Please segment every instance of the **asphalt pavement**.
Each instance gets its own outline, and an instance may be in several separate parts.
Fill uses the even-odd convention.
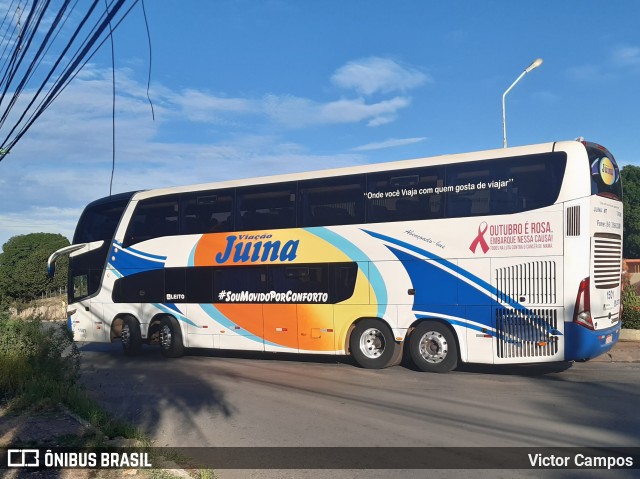
[[[623,330],[621,338],[608,353],[603,354],[599,357],[592,360],[589,362],[612,363],[640,363],[640,331],[628,330]],[[248,471],[226,471],[218,477],[233,479],[237,477],[247,477],[251,476],[268,478],[275,477],[295,477],[295,475],[286,475],[280,476],[264,475],[264,471],[250,471],[252,474],[244,474]],[[44,438],[40,437],[36,438],[21,437],[22,440],[49,440],[60,435],[61,431],[57,430],[49,432],[51,437]],[[497,387],[502,382],[507,381],[510,383],[517,379],[510,376],[504,376],[496,375]],[[5,441],[5,445],[11,445],[15,439],[19,439],[12,434],[0,434]],[[63,419],[68,423],[72,423],[76,426],[81,427],[75,424],[76,418],[71,416],[67,417],[68,411],[64,411],[59,414],[66,416]],[[9,426],[9,424],[2,424],[4,419],[5,421],[11,418],[0,418],[0,433],[1,432],[8,432],[8,429],[1,426]],[[223,424],[227,423],[234,423],[237,419],[230,416],[224,421],[218,421]],[[248,381],[252,378],[239,377],[228,379],[233,381]],[[335,406],[335,400],[332,404],[332,410],[338,407],[345,407],[346,400],[339,403],[339,406]],[[359,376],[371,374],[375,375],[377,372],[364,371],[360,371]],[[220,363],[224,366],[224,361],[211,361],[212,367]],[[414,379],[417,380],[421,378],[421,375],[416,374]],[[281,399],[287,395],[283,396],[280,389],[278,394]],[[626,366],[620,365],[621,368],[636,367],[631,365]],[[221,376],[217,380],[222,381],[226,378]],[[487,380],[486,376],[480,379],[484,382]],[[322,370],[322,364],[320,364],[317,369]],[[320,476],[301,476],[304,477],[322,477]],[[545,396],[534,396],[538,399]],[[146,360],[152,362],[151,357]],[[230,389],[229,383],[225,385]],[[319,400],[315,395],[315,401]],[[598,367],[605,367],[605,365],[601,365]],[[52,422],[50,416],[48,421]],[[248,410],[254,410],[249,407]],[[338,476],[341,477],[348,477],[346,476]],[[35,418],[38,420],[41,418]]]

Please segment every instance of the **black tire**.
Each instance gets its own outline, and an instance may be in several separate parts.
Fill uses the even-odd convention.
[[[412,333],[409,339],[409,349],[411,357],[415,365],[421,370],[427,372],[443,373],[451,371],[457,367],[458,359],[458,347],[453,333],[448,327],[441,323],[434,321],[426,321],[419,324]]]
[[[350,350],[351,354],[355,360],[361,367],[369,369],[380,369],[388,367],[396,363],[399,357],[399,350],[402,348],[396,343],[391,330],[387,324],[380,320],[372,319],[364,319],[357,324],[350,337]]]
[[[121,333],[121,337],[124,354],[128,356],[139,356],[142,352],[143,343],[141,333],[140,326],[136,318],[127,315],[123,320],[123,325]]]
[[[166,316],[161,319],[160,328],[160,347],[162,355],[169,358],[176,358],[182,356],[184,353],[184,346],[181,328],[176,319],[170,316]]]

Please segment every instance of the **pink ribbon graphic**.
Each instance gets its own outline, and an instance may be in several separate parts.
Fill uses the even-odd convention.
[[[483,235],[487,232],[488,228],[488,224],[483,221],[478,228],[478,234],[471,244],[469,249],[470,249],[472,253],[475,253],[476,249],[479,244],[484,254],[485,254],[489,251],[489,247],[486,242]]]

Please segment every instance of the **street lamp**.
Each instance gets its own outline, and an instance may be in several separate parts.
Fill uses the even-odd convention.
[[[532,62],[518,77],[511,85],[503,94],[502,99],[502,112],[503,134],[503,147],[506,148],[507,146],[506,127],[506,123],[505,100],[506,96],[513,88],[525,75],[539,66],[544,62],[541,58],[538,58]]]

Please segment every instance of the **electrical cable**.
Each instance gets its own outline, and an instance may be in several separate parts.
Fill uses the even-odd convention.
[[[8,139],[20,124],[29,110],[37,99],[44,86],[55,72],[58,65],[75,39],[76,36],[83,25],[87,20],[92,11],[95,6],[95,1],[93,6],[85,17],[80,23],[80,25],[65,48],[63,50],[58,59],[54,64],[48,75],[46,75],[40,87],[36,92],[32,99],[24,110],[18,121],[16,123],[7,136]],[[31,23],[30,19],[31,15],[27,19],[27,24]],[[13,92],[15,97],[17,92]],[[6,139],[3,145],[6,143]]]
[[[11,43],[9,40],[11,39],[13,35],[7,39],[7,35],[9,31],[9,26],[8,26],[1,40],[0,39],[0,44],[4,44],[4,48],[2,54],[0,54],[0,58],[4,58],[6,51],[8,47]],[[6,21],[9,17],[8,13],[12,8],[15,0],[12,1],[9,7],[1,25],[0,26],[0,30],[3,28]],[[18,24],[19,23],[11,21],[14,25],[14,31],[17,30]],[[17,8],[13,16],[13,20],[18,14]]]
[[[44,50],[49,39],[53,32],[51,28],[55,29],[63,15],[65,9],[69,2],[65,0],[65,8],[59,11],[58,14],[54,20],[51,27],[47,32],[43,41],[27,69],[27,76],[23,77],[16,87],[11,100],[9,103],[8,107],[0,118],[0,128],[1,128],[8,115],[26,84],[31,75],[31,73],[37,64],[37,61]],[[44,10],[40,15],[34,30],[35,31],[39,25],[44,15]],[[30,38],[27,47],[31,44],[32,38]],[[21,63],[24,58],[24,55],[20,60]]]
[[[89,17],[97,3],[95,1],[94,4],[83,20],[80,23],[73,35],[71,40],[67,44],[67,45],[63,50],[60,56],[49,73],[44,79],[41,85],[25,109],[17,122],[11,130],[7,138],[11,136],[15,130],[22,121],[24,117],[38,97],[40,93],[51,77],[55,72],[58,65],[65,55],[77,35]],[[0,120],[0,129],[3,123]]]
[[[148,42],[149,52],[149,61],[148,78],[146,94],[151,108],[152,116],[152,120],[156,121],[155,120],[154,108],[149,93],[151,79],[152,61],[152,46],[151,39],[147,17],[145,7],[144,0],[141,0],[143,15],[145,23]]]
[[[115,167],[116,143],[115,120],[116,89],[115,78],[115,53],[113,37],[113,32],[110,21],[109,23],[110,35],[109,35],[111,46],[112,75],[112,165],[109,192],[110,197],[112,194],[112,190]],[[104,1],[108,12],[108,7],[107,0]]]
[[[24,134],[36,120],[64,90],[91,59],[104,43],[106,39],[105,37],[94,49],[91,54],[81,55],[70,62],[69,66],[61,76],[64,77],[62,81],[58,80],[51,88],[46,97],[42,100],[38,109],[32,113],[28,121],[16,136],[8,143],[9,147],[5,147],[5,143],[0,144],[0,154],[6,154]],[[112,29],[115,31],[120,24],[130,12],[137,2],[137,0],[135,0],[133,5],[129,8]],[[106,24],[102,23],[99,29],[98,36],[104,29]],[[82,61],[82,57],[86,57],[85,61],[78,68],[78,63]],[[90,42],[90,46],[94,46],[95,42]]]
[[[115,54],[112,35],[139,0],[104,0],[108,12],[96,13],[97,0],[93,0],[87,9],[78,14],[77,10],[86,6],[88,2],[65,0],[33,0],[23,13],[19,3],[20,17],[17,22],[18,10],[11,14],[16,3],[12,0],[0,24],[0,35],[4,44],[0,69],[0,137],[5,137],[0,143],[0,160],[1,162],[27,131],[86,65],[102,46],[108,37],[112,41],[113,97],[112,120],[115,124]],[[81,18],[69,40],[60,40],[70,21]],[[115,165],[115,126],[113,132],[114,157],[112,161],[112,171]],[[25,107],[21,99],[28,91],[29,97]],[[151,104],[149,94],[150,72],[146,95]],[[38,84],[33,90],[30,86],[35,79]],[[151,42],[147,23],[147,36]],[[9,130],[8,134],[3,133],[5,129]],[[12,114],[19,107],[20,111]]]

